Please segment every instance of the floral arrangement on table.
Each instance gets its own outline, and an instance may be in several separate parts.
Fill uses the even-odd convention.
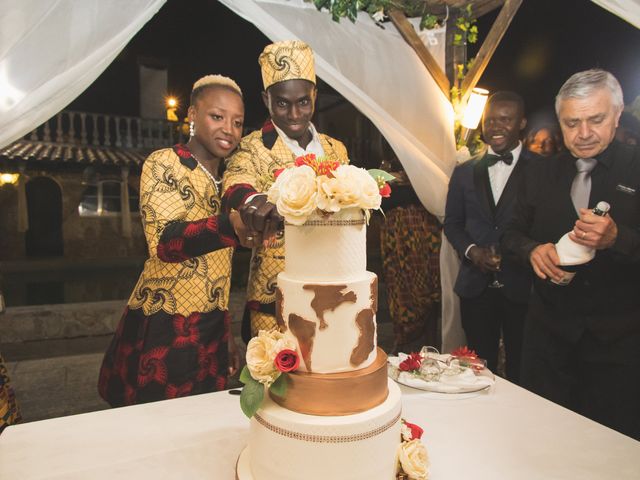
[[[434,347],[423,347],[420,352],[414,352],[407,354],[399,354],[400,361],[397,365],[397,369],[399,373],[404,372],[418,378],[428,381],[438,381],[441,375],[455,375],[467,368],[477,371],[483,370],[486,364],[485,360],[479,358],[475,351],[471,350],[464,346],[455,350],[450,354],[440,354]]]
[[[317,158],[314,154],[308,154],[296,159],[293,167],[275,171],[276,180],[268,191],[268,201],[276,205],[278,212],[291,224],[301,226],[316,211],[327,215],[349,208],[362,208],[368,221],[370,210],[380,209],[382,197],[389,197],[391,190],[388,182],[394,179],[393,175],[378,169],[367,170],[350,165],[345,165],[321,157]]]
[[[246,416],[251,418],[260,407],[264,398],[265,388],[278,396],[283,397],[286,392],[286,375],[299,367],[300,359],[295,349],[295,343],[276,330],[270,331],[261,330],[257,336],[252,338],[247,345],[246,364],[242,370],[239,379],[244,385],[240,398],[241,409]]]
[[[397,471],[396,476],[397,480],[428,480],[428,468],[429,462],[426,448],[420,439],[423,433],[423,429],[417,425],[407,422],[403,418],[401,421],[401,442],[396,452],[397,464]]]

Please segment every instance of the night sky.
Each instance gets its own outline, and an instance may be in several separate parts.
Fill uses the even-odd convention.
[[[260,97],[261,83],[257,57],[269,40],[253,26],[214,0],[168,0],[161,10],[134,38],[112,65],[68,109],[102,113],[138,115],[138,90],[137,63],[141,57],[145,63],[163,65],[168,68],[169,93],[177,95],[184,107],[180,114],[184,115],[191,86],[194,80],[207,73],[221,73],[236,79],[244,91],[247,111],[246,125],[259,125],[267,114]],[[608,69],[621,81],[627,104],[640,94],[640,31],[589,0],[524,0],[478,85],[490,90],[511,89],[523,95],[530,115],[552,106],[554,96],[561,85],[572,73],[594,67]],[[498,10],[479,20],[480,41],[484,38],[497,14]],[[474,55],[479,43],[469,49],[470,56]]]

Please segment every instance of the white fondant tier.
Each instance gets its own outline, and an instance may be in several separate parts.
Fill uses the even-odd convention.
[[[285,225],[285,267],[284,271],[288,277],[306,281],[324,281],[347,280],[356,278],[366,271],[366,226],[364,220],[364,215],[361,209],[351,208],[323,217],[314,213],[303,226]]]
[[[369,480],[373,479],[392,480],[396,478],[396,451],[401,439],[400,427],[401,405],[401,393],[396,383],[388,379],[389,395],[386,401],[377,407],[359,414],[335,417],[324,417],[300,414],[282,408],[267,397],[262,407],[251,420],[249,445],[238,460],[237,477],[241,480]]]
[[[318,373],[331,373],[346,372],[364,368],[372,364],[376,356],[376,342],[377,275],[366,271],[359,274],[357,278],[348,281],[310,282],[292,278],[287,272],[278,275],[278,287],[281,293],[281,298],[277,303],[276,308],[286,326],[286,335],[296,342],[297,350],[301,355],[300,370]]]

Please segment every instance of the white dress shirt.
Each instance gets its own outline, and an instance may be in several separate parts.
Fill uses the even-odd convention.
[[[316,158],[321,157],[325,155],[318,133],[314,126],[310,121],[309,126],[309,130],[312,135],[312,139],[304,150],[300,145],[297,140],[292,139],[286,135],[283,131],[274,124],[275,129],[286,145],[294,154],[297,157],[312,153],[315,154]]]

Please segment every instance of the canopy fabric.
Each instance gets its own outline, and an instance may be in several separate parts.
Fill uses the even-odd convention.
[[[138,31],[164,4],[165,0],[60,0],[44,2],[40,0],[0,0],[0,149],[21,137],[60,111],[85,90],[107,67]]]
[[[640,0],[591,0],[595,3],[612,13],[618,16],[636,27],[640,29]]]
[[[273,41],[301,39],[314,49],[317,74],[370,119],[389,142],[402,164],[424,206],[433,214],[443,218],[449,177],[456,163],[456,154],[453,129],[454,113],[451,104],[413,51],[401,37],[396,28],[388,22],[383,30],[365,13],[359,13],[356,23],[344,19],[339,23],[333,21],[327,12],[320,12],[311,4],[299,0],[279,1],[220,0],[223,4],[254,25]],[[464,343],[464,334],[460,325],[457,296],[452,292],[459,265],[456,254],[444,237],[441,253],[443,351],[448,351]]]

